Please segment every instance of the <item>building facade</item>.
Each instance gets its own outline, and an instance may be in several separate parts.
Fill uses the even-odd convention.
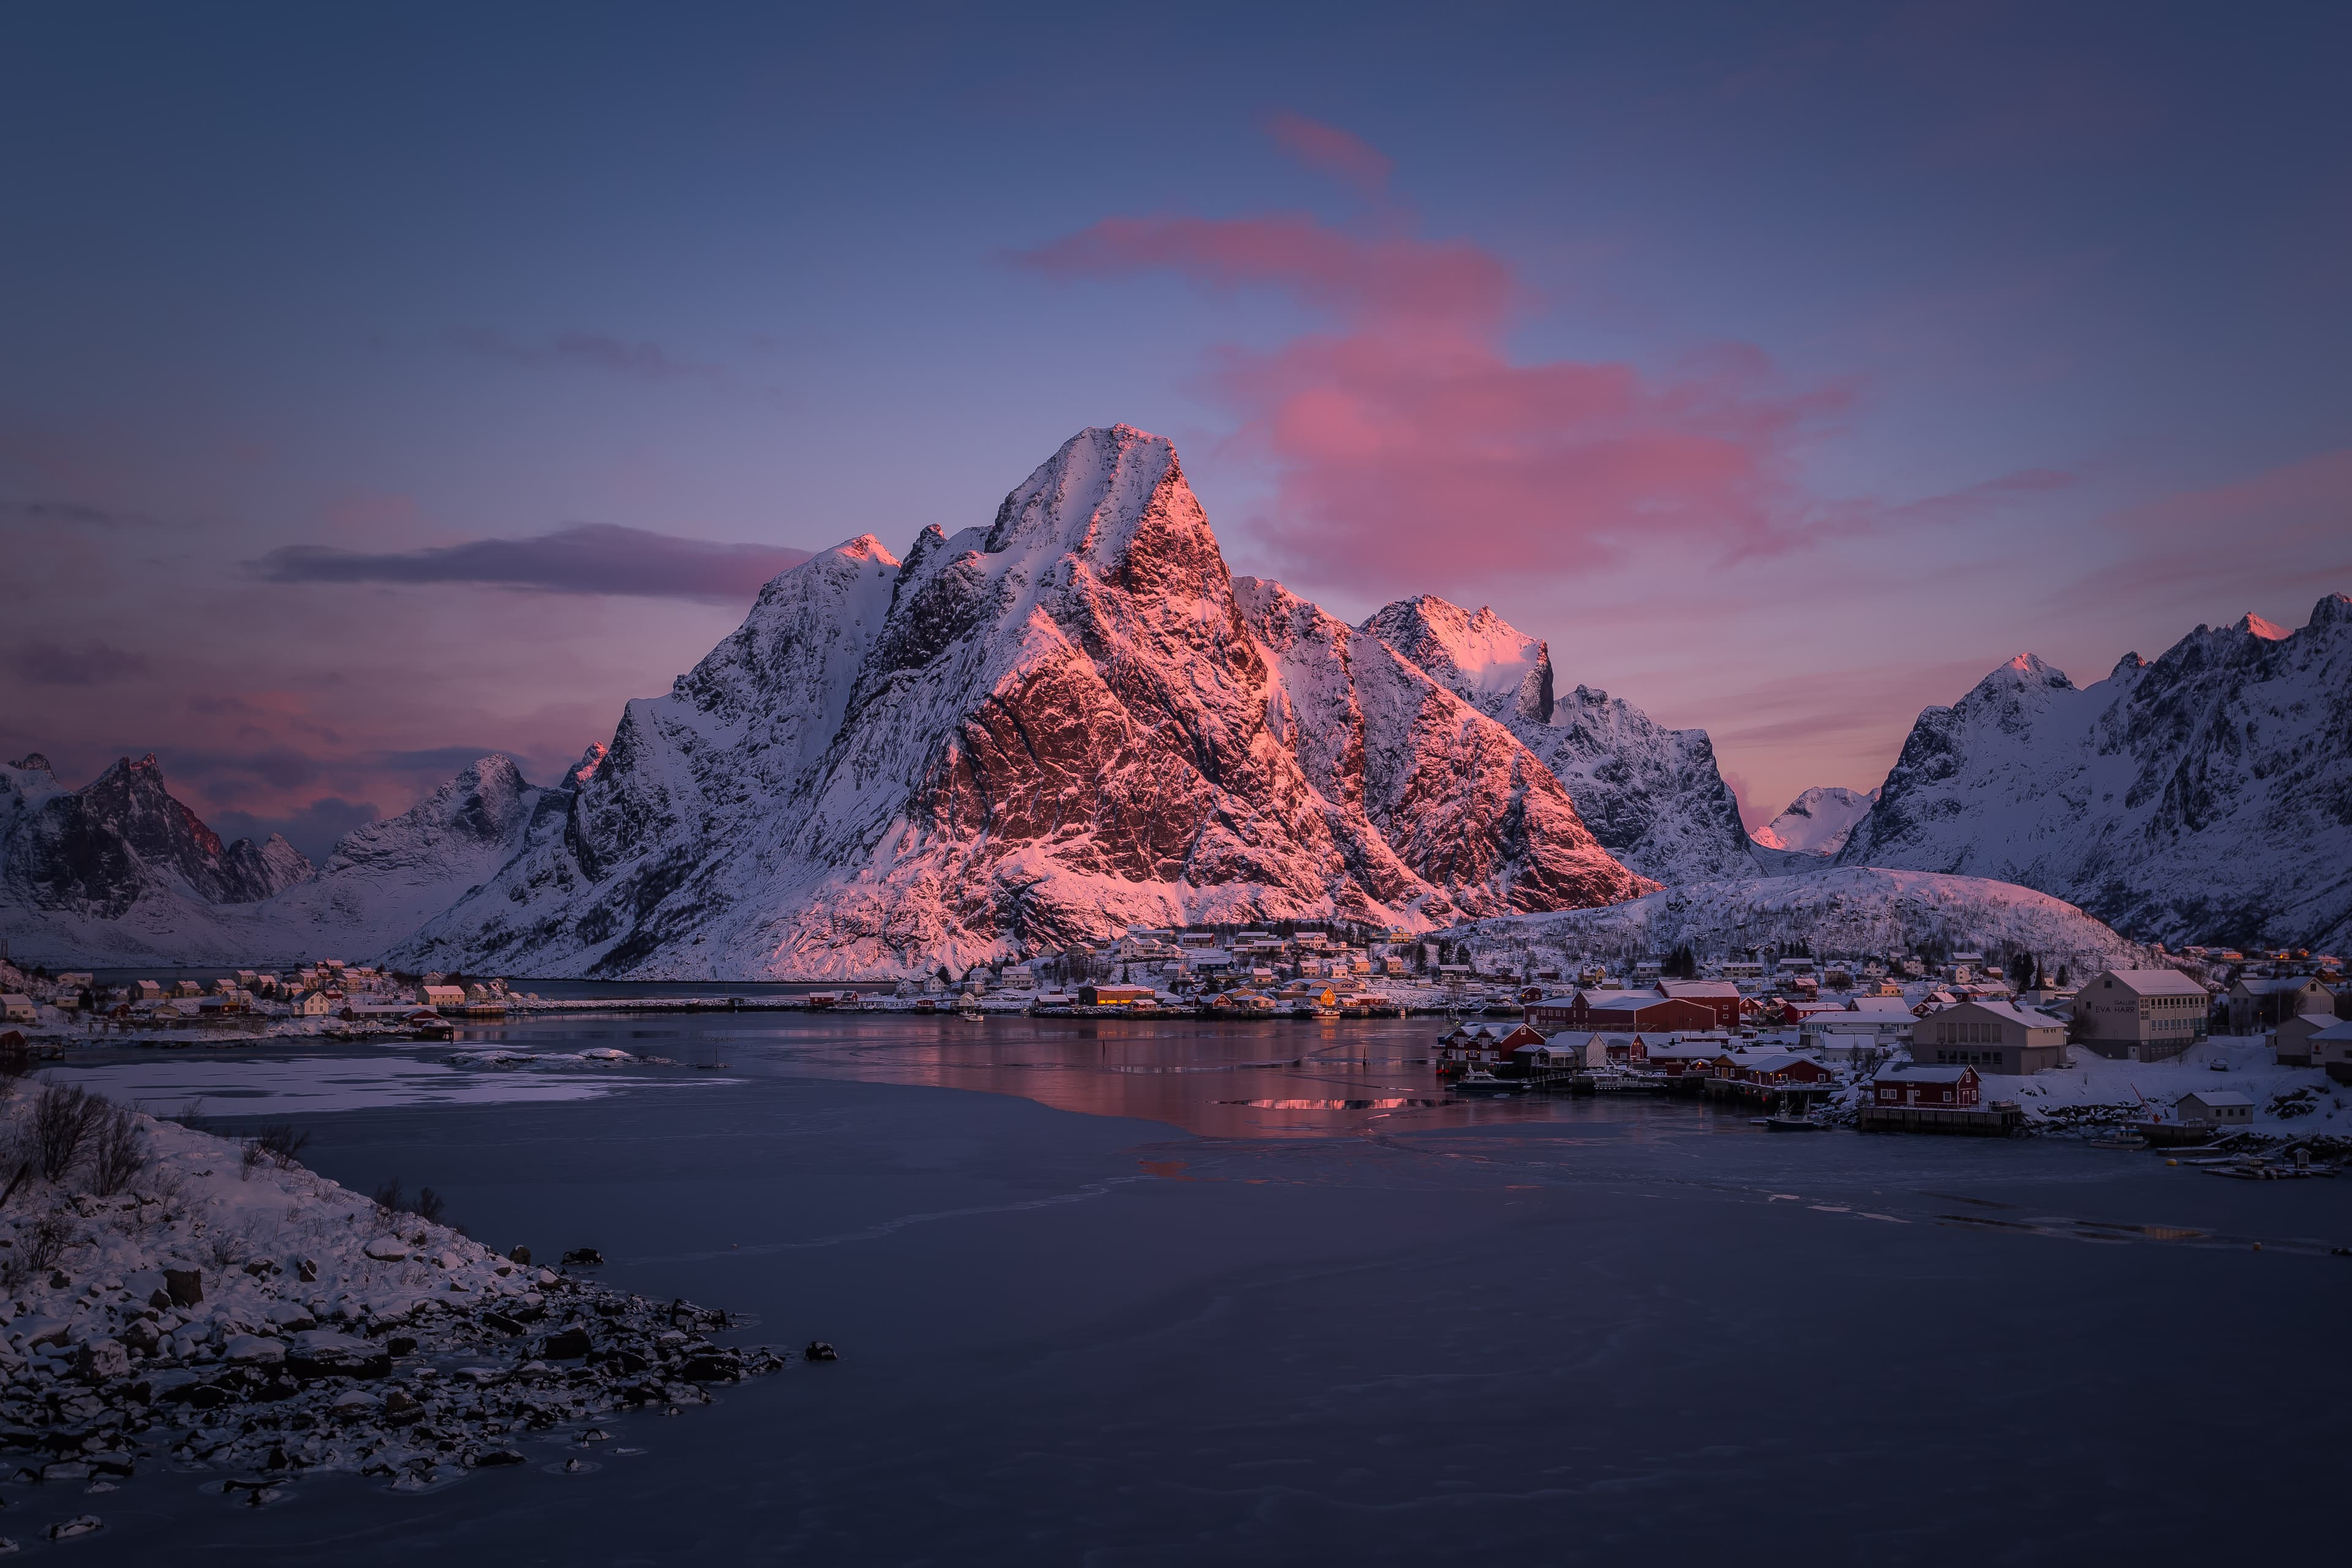
[[[2074,998],[2071,1034],[2074,1042],[2109,1058],[2150,1061],[2176,1057],[2207,1037],[2210,998],[2201,984],[2172,969],[2119,969],[2104,972],[2087,982]]]
[[[1910,1055],[1919,1065],[1971,1066],[1985,1071],[2022,1076],[2061,1065],[2067,1038],[2067,1025],[2060,1019],[2007,1003],[1971,998],[1927,1015],[1915,1026]]]

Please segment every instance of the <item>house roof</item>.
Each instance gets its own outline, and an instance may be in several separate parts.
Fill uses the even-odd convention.
[[[2253,1102],[2247,1095],[2233,1091],[2191,1091],[2181,1096],[2175,1105],[2195,1100],[2210,1108],[2231,1107],[2251,1107]]]
[[[2291,993],[2319,984],[2315,977],[2307,975],[2242,977],[2237,984],[2251,994],[2257,995]]]
[[[2037,1010],[2021,1007],[2011,1003],[1993,1001],[1981,998],[1972,998],[1957,1005],[1991,1014],[2004,1021],[2017,1024],[2029,1028],[2064,1030],[2067,1026],[2065,1021]]]
[[[1913,1065],[1882,1069],[1876,1076],[1876,1082],[1887,1080],[1945,1083],[1958,1082],[1965,1075],[1972,1073],[1974,1069],[1967,1066],[1923,1066]]]
[[[2311,1038],[2315,1041],[2336,1042],[2352,1040],[2352,1020],[2332,1020],[2327,1026],[2315,1032]]]
[[[2177,969],[2159,968],[2156,969],[2117,969],[2105,972],[2084,987],[2086,992],[2096,988],[2109,979],[2138,994],[2205,994],[2205,987]]]
[[[1690,998],[1737,998],[1740,994],[1736,983],[1721,980],[1663,980],[1658,984],[1658,991],[1669,996]]]

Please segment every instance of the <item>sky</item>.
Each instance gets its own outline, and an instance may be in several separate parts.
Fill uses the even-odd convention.
[[[226,835],[281,830],[311,855],[494,750],[547,780],[731,630],[767,575],[842,539],[971,526],[1078,428],[1123,421],[1171,437],[1235,571],[1276,577],[1349,620],[1422,592],[1494,609],[1550,647],[1559,680],[1623,696],[1668,726],[1704,726],[1752,825],[1811,784],[1876,785],[1916,713],[2029,650],[2084,682],[2248,610],[2294,627],[2325,592],[2352,590],[2352,6],[1980,4],[1095,7],[273,6],[15,5],[0,15],[0,152],[11,220],[0,292],[0,754],[45,753],[69,784],[152,749],[173,789]]]

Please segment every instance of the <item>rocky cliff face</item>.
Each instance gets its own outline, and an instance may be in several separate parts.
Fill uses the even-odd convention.
[[[310,873],[310,863],[281,837],[274,836],[261,845],[246,838],[226,845],[189,809],[167,792],[157,759],[152,753],[137,761],[121,759],[89,784],[69,792],[58,786],[45,758],[33,754],[10,766],[0,792],[0,883],[10,901],[29,910],[116,921],[142,900],[182,898],[205,904],[257,904]]]
[[[663,698],[633,703],[563,823],[400,950],[404,962],[528,973],[826,974],[884,973],[1099,937],[1139,922],[1334,916],[1429,927],[1472,914],[1609,901],[1646,888],[1596,844],[1557,780],[1497,724],[1400,658],[1270,584],[1234,584],[1169,443],[1120,426],[1082,432],[1010,495],[988,527],[922,532],[902,563],[868,536],[825,552],[772,581],[740,629]]]
[[[1839,861],[1959,872],[2020,882],[2077,902],[2130,935],[2164,942],[2304,946],[2338,951],[2352,938],[2352,599],[2336,594],[2319,601],[2307,625],[2291,633],[2251,616],[2226,628],[2199,627],[2152,663],[2127,655],[2106,679],[2084,689],[2030,654],[2009,662],[1953,705],[1923,711],[1873,807],[1839,853]]]
[[[1391,604],[1370,618],[1363,627],[1444,687],[1509,729],[1562,782],[1597,840],[1631,869],[1665,883],[1752,875],[1759,870],[1704,730],[1666,731],[1625,700],[1581,685],[1558,694],[1548,645],[1519,631],[1484,606],[1474,614],[1433,595]]]

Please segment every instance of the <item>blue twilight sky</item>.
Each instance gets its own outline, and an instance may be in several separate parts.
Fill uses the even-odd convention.
[[[493,748],[543,778],[709,649],[793,551],[973,523],[1078,427],[1123,420],[1173,437],[1235,570],[1275,575],[1351,619],[1411,593],[1489,605],[1550,646],[1561,673],[1709,732],[1755,821],[1810,784],[1875,784],[1916,710],[2028,649],[2091,681],[2121,657],[2250,609],[2292,626],[2352,580],[2352,6],[2035,4],[1103,7],[157,6],[25,4],[0,16],[0,144],[11,223],[0,258],[0,752],[42,751],[76,784],[119,753],[157,750],[174,788],[226,832],[281,826],[310,851]]]

